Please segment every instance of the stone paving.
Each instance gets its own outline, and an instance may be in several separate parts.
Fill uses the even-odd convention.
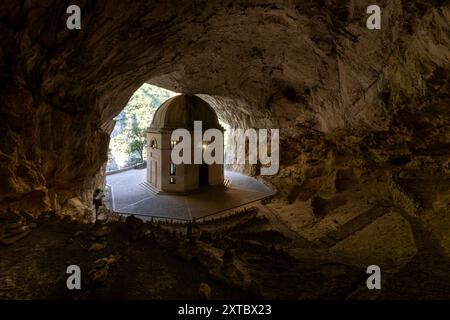
[[[170,194],[166,193],[156,194],[150,191],[146,185],[146,169],[135,169],[118,173],[107,176],[107,184],[112,187],[113,210],[117,212],[133,214],[144,216],[153,216],[171,219],[177,219],[190,220],[193,218],[201,218],[220,211],[230,209],[253,202],[273,194],[273,192],[270,188],[253,178],[231,171],[225,171],[225,178],[230,179],[232,184],[227,188],[223,187],[208,187],[202,188],[186,195]]]

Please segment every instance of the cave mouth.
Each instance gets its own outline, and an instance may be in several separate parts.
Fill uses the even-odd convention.
[[[115,124],[110,136],[108,152],[108,161],[106,167],[106,174],[118,170],[122,170],[136,165],[145,164],[147,153],[146,146],[148,143],[145,132],[151,123],[155,112],[164,102],[171,98],[180,94],[176,92],[154,85],[147,83],[143,83],[132,95],[125,106],[113,120]],[[230,138],[230,124],[221,117],[221,113],[218,113],[218,120],[224,131],[223,141],[225,157],[228,149]],[[203,98],[208,97],[207,95],[199,95]],[[217,109],[216,105],[212,104],[213,109]]]
[[[183,95],[145,82],[141,87],[134,92],[121,112],[114,118],[115,124],[111,136],[106,167],[104,188],[105,192],[104,206],[111,212],[121,215],[135,215],[144,220],[153,219],[165,219],[189,221],[219,214],[258,201],[274,194],[273,189],[247,175],[238,172],[240,168],[234,168],[232,164],[225,167],[227,154],[230,153],[231,126],[216,113],[217,106],[204,100],[215,101],[209,96]],[[181,113],[181,119],[192,113],[195,119],[202,119],[206,111],[192,102],[198,101],[208,107],[214,115],[217,126],[223,134],[223,165],[217,164],[208,165],[204,163],[198,166],[198,174],[193,171],[197,164],[176,166],[171,159],[154,157],[164,153],[167,148],[163,146],[170,141],[170,150],[174,147],[170,136],[154,132],[155,118],[159,119],[161,114],[167,114],[166,110],[173,106],[178,107],[177,101],[190,98],[194,100],[189,100],[190,109]],[[162,189],[156,182],[170,177],[170,183]],[[206,118],[202,128],[204,132],[210,121]],[[210,142],[203,141],[202,153]],[[198,186],[193,185],[193,180],[198,179]],[[223,103],[220,110],[226,108]],[[221,198],[225,201],[216,201]],[[235,125],[240,125],[236,120]],[[167,116],[173,121],[173,117]]]

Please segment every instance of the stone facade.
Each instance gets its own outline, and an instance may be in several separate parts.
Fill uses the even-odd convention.
[[[191,95],[180,95],[170,99],[160,106],[155,114],[151,125],[147,132],[148,146],[148,153],[147,180],[152,186],[161,191],[174,192],[186,192],[194,190],[200,187],[222,185],[224,177],[223,164],[217,164],[207,165],[206,163],[198,164],[184,164],[176,165],[171,162],[171,151],[176,142],[171,140],[172,131],[179,128],[188,129],[191,133],[191,137],[194,137],[193,130],[194,121],[202,121],[204,130],[213,128],[223,130],[219,123],[215,111],[203,100],[198,97]],[[191,140],[191,154],[194,155],[194,144]]]

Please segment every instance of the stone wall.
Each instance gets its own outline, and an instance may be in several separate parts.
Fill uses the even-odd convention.
[[[36,215],[45,210],[56,210],[70,213],[74,202],[89,205],[92,190],[102,182],[102,170],[106,161],[112,118],[118,114],[136,89],[145,81],[177,92],[201,94],[232,127],[281,128],[281,171],[270,180],[289,201],[334,193],[337,170],[351,168],[360,184],[378,181],[371,174],[374,170],[395,171],[405,158],[420,169],[426,159],[435,166],[437,175],[449,174],[450,126],[449,96],[450,38],[448,1],[376,1],[383,9],[383,26],[378,32],[365,29],[367,1],[301,1],[296,4],[290,1],[167,1],[161,2],[121,0],[75,1],[82,9],[82,31],[70,31],[65,27],[67,2],[40,0],[30,2],[4,1],[0,3],[0,84],[0,209],[26,210]],[[257,170],[244,165],[240,171],[256,174]]]

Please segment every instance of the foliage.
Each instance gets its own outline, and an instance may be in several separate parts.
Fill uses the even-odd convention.
[[[101,193],[103,193],[103,189],[99,187],[95,189],[93,196],[95,197],[99,195]]]
[[[144,162],[144,151],[146,144],[146,129],[136,126],[129,131],[128,132],[128,140],[129,138],[128,150],[129,154],[134,154],[132,153],[136,152],[139,154],[140,162]]]
[[[146,157],[146,132],[151,123],[154,113],[159,106],[168,99],[176,95],[175,93],[149,84],[144,84],[136,91],[130,99],[122,112],[115,118],[116,124],[114,131],[111,135],[110,148],[111,156],[108,161],[108,170],[112,170],[142,162]]]

